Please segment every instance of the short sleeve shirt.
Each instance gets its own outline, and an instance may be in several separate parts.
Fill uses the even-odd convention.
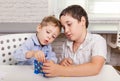
[[[72,49],[73,43],[72,41],[68,40],[63,44],[63,48],[62,59],[61,60],[65,58],[71,58],[75,64],[81,64],[85,63],[90,62],[91,58],[94,56],[101,56],[105,58],[106,59],[107,52],[107,48],[106,41],[103,37],[97,34],[95,34],[87,33],[85,40],[79,47],[77,51],[74,53]]]

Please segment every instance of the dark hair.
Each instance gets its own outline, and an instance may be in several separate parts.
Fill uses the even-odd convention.
[[[65,14],[71,15],[71,16],[79,21],[81,21],[81,17],[84,16],[86,20],[86,28],[88,28],[89,21],[88,20],[87,12],[79,5],[72,5],[70,6],[69,6],[63,10],[60,14],[59,18],[63,15],[67,15]]]
[[[56,27],[60,27],[59,28],[61,32],[61,28],[62,26],[59,20],[53,16],[46,16],[48,17],[44,17],[40,24],[41,26],[41,27],[49,25],[52,25]]]

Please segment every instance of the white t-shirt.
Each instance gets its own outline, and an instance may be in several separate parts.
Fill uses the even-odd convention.
[[[71,58],[73,60],[74,64],[81,64],[85,63],[90,62],[91,58],[91,57],[96,56],[102,56],[106,59],[107,52],[107,48],[106,41],[102,36],[95,34],[87,33],[85,40],[80,46],[76,52],[74,53],[72,49],[73,43],[72,41],[68,40],[63,44],[63,51],[61,60],[65,58]]]

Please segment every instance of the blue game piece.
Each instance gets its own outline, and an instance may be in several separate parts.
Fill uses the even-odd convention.
[[[34,60],[34,72],[35,74],[39,74],[39,73],[43,75],[45,77],[46,77],[44,72],[42,70],[43,63],[36,60]],[[47,50],[43,53],[45,53],[45,57],[47,58],[48,52],[48,50]]]
[[[39,66],[38,68],[39,65],[37,61],[38,60],[34,60],[34,72],[35,74],[39,74],[40,70]]]
[[[44,74],[44,72],[42,70],[43,63],[39,62],[36,60],[34,60],[34,73],[36,74],[40,74],[38,73]]]

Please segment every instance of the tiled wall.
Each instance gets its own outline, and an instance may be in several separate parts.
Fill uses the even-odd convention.
[[[120,66],[120,49],[116,48],[111,48],[111,53],[110,64],[111,64],[115,66]],[[115,42],[117,37],[116,36],[114,33],[112,36],[112,41]]]
[[[57,53],[57,57],[59,57],[61,55],[62,51],[62,45],[63,43],[66,39],[63,33],[53,42],[52,47],[53,45],[53,50]],[[109,64],[116,66],[120,66],[120,49],[119,51],[116,47],[116,49],[111,49],[110,57],[111,55],[110,60]]]
[[[111,54],[110,64],[116,66],[120,66],[120,50],[116,49],[112,49]]]
[[[64,42],[66,39],[66,38],[63,33],[59,35],[59,36],[52,44],[53,49],[57,55],[56,55],[58,58],[59,60],[60,55],[61,57],[62,51],[62,46]]]

